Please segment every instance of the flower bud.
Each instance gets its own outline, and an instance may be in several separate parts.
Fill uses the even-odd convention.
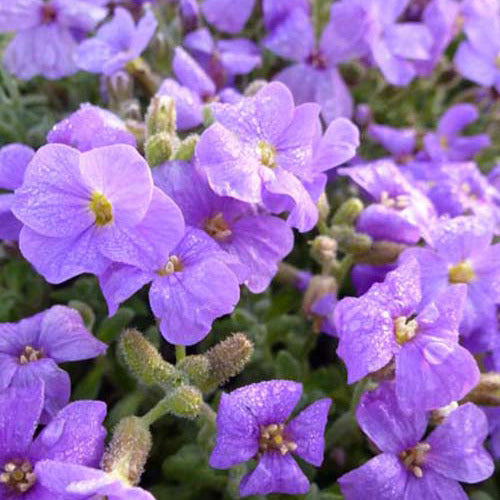
[[[196,146],[199,140],[199,136],[196,134],[192,134],[185,138],[181,143],[175,153],[175,159],[183,161],[189,161],[193,158],[195,151]]]
[[[308,271],[304,271],[300,270],[289,264],[283,262],[279,263],[278,272],[275,277],[278,282],[296,287],[299,291],[305,291],[309,284],[312,274]]]
[[[325,224],[327,224],[328,218],[330,214],[331,208],[327,197],[325,192],[323,192],[320,196],[319,200],[318,200],[317,204],[319,215],[319,222]]]
[[[343,202],[340,206],[335,213],[331,222],[336,225],[348,225],[353,226],[359,216],[363,210],[364,207],[362,201],[358,198],[350,198]]]
[[[490,372],[481,374],[480,382],[464,399],[478,405],[491,406],[500,406],[500,373],[496,372]]]
[[[200,413],[203,402],[203,398],[200,390],[195,387],[188,385],[182,385],[171,393],[160,403],[168,413],[178,417],[192,419],[197,417]]]
[[[178,139],[175,137],[165,132],[162,132],[154,135],[147,140],[145,146],[146,159],[152,168],[160,165],[172,159],[175,150],[177,146]]]
[[[330,235],[337,241],[339,249],[344,252],[357,255],[366,253],[372,246],[372,240],[368,235],[356,232],[352,227],[344,225],[334,225],[330,230]]]
[[[176,134],[176,126],[177,118],[175,100],[167,96],[154,96],[151,100],[146,116],[146,128],[148,138],[160,133],[165,132],[172,135]]]
[[[143,88],[149,95],[154,95],[157,90],[159,85],[158,76],[153,73],[149,65],[141,56],[131,61],[126,64],[126,69]]]
[[[317,275],[312,277],[303,298],[302,307],[303,311],[307,314],[311,314],[311,308],[317,301],[329,294],[337,295],[338,287],[336,279],[331,276]]]
[[[215,118],[213,113],[211,107],[207,105],[203,109],[203,124],[205,128],[207,128],[215,122]]]
[[[204,355],[188,356],[178,364],[178,368],[188,374],[192,382],[204,392],[211,392],[224,383],[241,372],[245,366],[250,360],[254,351],[254,347],[251,341],[242,333],[236,333],[210,349]]]
[[[138,484],[144,469],[152,444],[152,440],[150,432],[146,425],[137,417],[131,416],[122,419],[114,429],[112,438],[108,448],[103,457],[101,466],[103,470],[117,476],[127,484],[132,486]]]
[[[367,252],[356,255],[356,262],[359,263],[375,265],[380,265],[389,264],[395,262],[406,246],[403,244],[387,241],[378,241],[373,243],[371,247]]]
[[[109,95],[111,106],[115,108],[118,107],[118,103],[124,102],[133,98],[133,81],[129,74],[124,71],[118,71],[106,78],[105,82]]]
[[[434,425],[440,425],[451,413],[457,409],[459,405],[457,401],[454,401],[449,404],[443,407],[435,409],[431,413],[431,423]]]
[[[336,259],[337,253],[337,244],[336,240],[328,236],[320,235],[315,238],[311,243],[310,255],[321,265],[325,266],[329,264]]]
[[[155,347],[148,341],[144,337],[141,333],[133,329],[123,331],[118,344],[119,353],[130,372],[140,383],[147,386],[158,385],[165,388],[175,387],[183,383],[183,375],[171,365],[163,359]]]

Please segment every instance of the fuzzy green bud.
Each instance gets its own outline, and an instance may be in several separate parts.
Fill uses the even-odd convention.
[[[103,457],[101,466],[103,470],[118,477],[127,484],[132,485],[138,484],[152,446],[152,440],[150,431],[140,418],[132,416],[122,419],[114,429],[112,438],[107,450]]]
[[[124,361],[131,374],[142,384],[148,386],[158,385],[162,387],[171,388],[182,384],[183,380],[182,374],[162,358],[160,354],[154,346],[139,332],[133,329],[124,330],[120,338],[118,346],[120,356]]]
[[[163,399],[161,404],[167,412],[178,417],[192,419],[197,417],[200,413],[203,402],[203,398],[200,390],[195,387],[188,385],[182,385]]]
[[[319,235],[311,242],[310,253],[313,259],[322,266],[326,266],[336,259],[337,253],[337,244],[336,240],[328,236],[324,235]]]
[[[204,392],[210,392],[226,382],[231,378],[239,374],[250,360],[254,351],[253,343],[242,333],[236,333],[210,349],[204,355],[188,356],[178,364],[178,368],[182,370],[189,375],[191,381]]]
[[[215,118],[211,108],[210,106],[204,106],[203,111],[203,126],[207,128],[215,122]]]
[[[406,247],[405,245],[398,243],[387,241],[378,241],[373,243],[371,247],[367,252],[356,255],[356,262],[359,263],[374,265],[383,265],[395,262]]]
[[[340,250],[346,253],[355,254],[365,254],[372,246],[372,240],[368,235],[356,232],[352,227],[344,225],[336,225],[331,227],[330,234],[337,242]]]
[[[145,148],[146,158],[150,167],[156,167],[172,159],[178,143],[178,139],[174,136],[166,132],[161,132],[152,136],[146,141]]]
[[[357,219],[363,210],[364,207],[362,201],[358,198],[350,198],[342,203],[333,216],[332,223],[336,225],[354,225]]]
[[[147,136],[151,137],[159,133],[165,132],[171,135],[175,135],[177,130],[176,126],[177,118],[175,102],[171,97],[165,96],[154,96],[151,100],[146,116],[146,122]]]
[[[331,276],[317,275],[312,277],[303,298],[302,308],[305,313],[309,315],[311,312],[311,308],[315,302],[329,294],[337,295],[338,287],[336,279]]]
[[[193,134],[185,138],[180,144],[175,154],[175,159],[183,161],[189,161],[193,158],[195,151],[196,146],[199,140],[199,135]]]

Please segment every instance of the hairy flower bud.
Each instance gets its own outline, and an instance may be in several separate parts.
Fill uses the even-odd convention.
[[[146,122],[147,136],[151,137],[159,133],[165,132],[172,135],[176,134],[177,127],[176,129],[177,116],[175,102],[171,97],[165,96],[154,96],[151,101],[146,116]]]
[[[315,238],[311,243],[310,255],[321,265],[324,266],[329,264],[336,259],[337,253],[337,244],[336,240],[328,236],[320,235]]]
[[[402,244],[388,241],[378,241],[373,243],[371,247],[367,252],[356,255],[356,262],[359,263],[375,265],[380,265],[389,264],[395,262],[406,247],[407,246]]]
[[[337,295],[338,287],[336,279],[331,276],[318,275],[312,277],[303,298],[302,307],[303,311],[307,314],[310,314],[312,306],[320,299],[324,297],[328,294],[332,294]]]
[[[179,417],[192,419],[197,417],[200,413],[203,402],[203,398],[200,390],[195,387],[188,385],[182,385],[165,397],[163,401],[160,403],[167,412],[176,416]]]
[[[250,360],[254,351],[254,347],[251,341],[242,333],[236,333],[210,349],[204,355],[189,356],[179,363],[178,368],[187,373],[194,384],[204,392],[211,392],[231,378],[239,374]]]
[[[343,202],[340,206],[335,213],[331,222],[336,225],[354,225],[357,219],[363,210],[364,207],[362,201],[358,198],[350,198]]]
[[[344,225],[334,225],[330,230],[330,235],[337,241],[339,249],[345,253],[358,254],[363,254],[371,249],[373,241],[369,236],[365,234],[357,233],[352,227]]]
[[[175,154],[175,159],[183,161],[189,161],[193,158],[195,151],[196,146],[199,140],[199,136],[196,134],[192,134],[185,138],[180,144]]]
[[[491,406],[500,406],[500,373],[496,372],[482,373],[481,378],[479,383],[464,399],[478,405]]]
[[[152,136],[146,141],[145,148],[146,158],[150,167],[155,167],[161,165],[167,161],[171,160],[177,147],[178,139],[174,136],[166,132],[161,132]]]
[[[151,434],[147,426],[138,417],[130,416],[121,420],[114,429],[112,438],[108,448],[103,457],[101,466],[103,470],[114,475],[118,476],[121,480],[130,485],[134,485],[138,484],[141,476],[151,448],[152,442]]]
[[[182,374],[171,365],[163,359],[155,347],[148,341],[144,337],[141,333],[133,329],[123,331],[118,346],[119,352],[127,367],[133,376],[142,384],[148,386],[157,385],[168,388],[175,387],[181,384],[183,380]]]

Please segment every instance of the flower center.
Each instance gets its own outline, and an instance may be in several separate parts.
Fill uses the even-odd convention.
[[[402,461],[405,467],[412,472],[418,478],[423,478],[423,471],[421,466],[425,463],[426,455],[430,451],[431,447],[428,443],[418,443],[415,447],[401,452],[399,455],[399,457]]]
[[[274,146],[267,141],[261,140],[258,144],[258,152],[262,164],[270,168],[276,168],[276,150]]]
[[[317,69],[326,69],[327,67],[327,60],[324,54],[319,49],[315,49],[308,57],[307,59],[307,63]]]
[[[49,3],[45,3],[41,8],[41,13],[42,23],[45,24],[50,24],[56,21],[57,16],[57,12],[56,7]]]
[[[41,360],[44,356],[44,350],[40,349],[38,350],[28,345],[24,349],[21,353],[19,359],[20,364],[27,364],[31,362]]]
[[[385,206],[389,208],[393,208],[398,210],[402,210],[408,207],[410,203],[410,199],[409,195],[403,195],[405,194],[398,195],[391,197],[387,191],[382,191],[380,197],[380,203]]]
[[[500,69],[500,52],[499,52],[495,60],[495,64],[498,69]]]
[[[443,135],[444,136],[440,136],[439,141],[440,147],[446,150],[449,148],[449,141],[447,137]]]
[[[262,453],[271,450],[279,451],[283,455],[296,450],[297,448],[297,444],[291,441],[286,440],[284,436],[284,424],[271,424],[261,428],[261,432],[259,442],[259,452]]]
[[[416,319],[409,318],[402,316],[394,319],[394,332],[396,340],[398,344],[403,345],[416,336],[418,325]]]
[[[227,222],[224,218],[223,214],[220,212],[213,217],[206,220],[204,227],[206,233],[216,240],[220,242],[227,240],[232,234],[232,233]]]
[[[11,490],[17,493],[26,493],[35,483],[36,479],[31,462],[28,460],[12,460],[4,465],[3,470],[0,469],[0,483],[4,484]]]
[[[113,210],[111,202],[107,198],[104,194],[98,192],[94,192],[91,199],[90,206],[91,211],[95,214],[95,224],[100,227],[104,226],[110,223],[113,219]]]
[[[450,283],[468,283],[472,282],[475,278],[475,272],[470,262],[468,261],[462,261],[454,266],[450,266],[448,275]]]
[[[168,261],[164,268],[157,271],[158,276],[169,276],[177,272],[183,271],[183,266],[181,260],[176,256],[171,256]]]

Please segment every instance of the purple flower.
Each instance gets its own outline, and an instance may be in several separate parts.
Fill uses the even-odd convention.
[[[208,22],[216,27],[220,31],[232,34],[237,34],[242,30],[249,18],[254,8],[255,0],[239,0],[236,8],[233,0],[204,0],[202,4],[202,12]]]
[[[14,143],[0,148],[0,189],[8,191],[13,191],[22,185],[25,171],[34,154],[34,150],[31,148],[22,144]],[[13,241],[18,240],[22,224],[13,214],[11,210],[14,200],[14,194],[10,192],[0,193],[0,239],[9,240]]]
[[[415,150],[417,142],[417,133],[415,129],[411,128],[396,128],[385,125],[376,124],[370,124],[367,131],[370,138],[381,144],[394,156],[397,163],[405,163],[407,159],[411,158]]]
[[[0,3],[0,32],[16,32],[15,36],[8,46],[5,52],[5,62],[7,69],[21,79],[29,79],[37,75],[41,75],[51,79],[55,79],[75,73],[77,68],[73,60],[74,51],[80,38],[93,29],[106,15],[106,9],[98,6],[94,0],[14,0]]]
[[[452,284],[461,283],[465,285],[467,292],[467,299],[463,317],[460,327],[460,332],[470,349],[483,351],[493,346],[494,338],[476,338],[478,332],[486,333],[490,331],[496,332],[497,328],[496,309],[495,304],[500,303],[500,244],[491,245],[493,233],[490,221],[470,216],[461,216],[456,218],[442,220],[432,229],[429,247],[408,249],[401,256],[402,261],[417,259],[421,270],[423,304],[429,304]],[[487,328],[490,323],[492,328]],[[473,331],[476,335],[472,336]]]
[[[500,16],[497,8],[496,14],[489,9],[480,14],[471,16],[465,23],[465,32],[467,36],[467,40],[461,43],[456,53],[454,62],[461,74],[465,77],[483,86],[490,87],[494,87],[500,92]]]
[[[417,261],[412,259],[399,266],[396,270],[389,273],[383,283],[376,283],[360,298],[344,298],[338,304],[334,312],[334,318],[339,340],[337,352],[347,366],[349,384],[385,367],[394,359],[395,367],[396,393],[401,406],[408,410],[437,408],[464,397],[479,381],[479,370],[472,355],[458,344],[458,328],[464,307],[466,292],[464,285],[452,286],[425,307],[421,307],[420,273]]]
[[[265,26],[269,31],[281,22],[295,9],[300,9],[309,14],[311,10],[311,3],[307,0],[263,0],[262,5],[263,14]]]
[[[463,129],[478,119],[479,115],[476,107],[472,104],[462,103],[449,108],[444,114],[439,121],[436,133],[429,133],[425,135],[423,140],[425,150],[431,159],[436,161],[464,161],[472,159],[477,153],[490,145],[490,140],[488,136],[484,134],[472,136],[459,136]]]
[[[190,51],[213,81],[218,89],[220,89],[233,82],[235,76],[247,74],[257,67],[261,65],[261,57],[258,47],[252,42],[245,38],[236,38],[225,40],[224,39],[216,41],[207,28],[201,28],[190,33],[184,38],[183,45]]]
[[[466,403],[452,412],[445,421],[424,438],[428,420],[426,413],[418,409],[411,413],[405,413],[399,405],[393,388],[390,384],[383,384],[378,389],[365,393],[357,410],[357,419],[362,429],[382,452],[359,468],[342,476],[339,480],[342,492],[348,500],[362,500],[368,497],[387,500],[418,500],[430,498],[445,498],[449,500],[464,500],[468,497],[458,482],[474,483],[483,481],[495,471],[493,461],[482,445],[488,433],[486,417],[483,412],[472,403]]]
[[[8,387],[32,386],[34,380],[43,382],[45,399],[42,417],[42,421],[47,421],[57,413],[70,400],[71,384],[68,374],[57,366],[58,363],[94,358],[105,353],[107,346],[93,337],[85,327],[80,315],[76,310],[63,306],[53,306],[52,308],[16,323],[0,323],[0,392]]]
[[[136,26],[132,16],[125,8],[117,7],[113,19],[99,28],[95,37],[81,43],[75,54],[75,61],[79,68],[94,73],[101,73],[108,76],[125,67],[127,63],[139,57],[146,48],[157,29],[157,22],[152,11],[148,9]]]
[[[433,38],[430,31],[424,24],[411,22],[401,23],[396,22],[408,5],[409,0],[393,0],[389,4],[384,0],[343,0],[332,5],[331,21],[341,28],[332,33],[332,38],[338,46],[355,46],[359,56],[368,56],[381,70],[388,82],[395,85],[406,85],[411,82],[417,73],[414,62],[430,59],[433,42]],[[348,23],[349,27],[341,26]],[[357,37],[352,37],[355,32]]]
[[[316,40],[311,19],[307,10],[300,8],[295,8],[279,23],[275,25],[273,29],[264,41],[264,46],[269,50],[295,63],[278,73],[276,79],[286,84],[293,93],[296,103],[317,102],[321,107],[322,115],[327,123],[340,116],[351,117],[353,110],[353,101],[348,89],[336,67],[338,63],[347,61],[353,54],[349,47],[337,45],[334,34],[338,26],[332,23],[328,24],[324,31],[319,44]],[[353,32],[351,37],[356,38],[360,34]]]
[[[40,382],[28,388],[12,388],[0,393],[0,497],[7,500],[13,499],[34,500],[54,500],[54,495],[44,485],[43,471],[38,471],[37,466],[41,461],[50,460],[56,462],[60,476],[64,477],[66,466],[72,464],[94,467],[98,465],[104,449],[105,430],[102,425],[106,412],[106,404],[96,401],[80,401],[72,403],[62,409],[42,431],[33,439],[43,405],[43,388]]]
[[[80,151],[84,152],[94,148],[116,144],[128,144],[136,148],[136,140],[132,133],[128,131],[124,122],[117,116],[111,112],[88,103],[81,104],[80,109],[55,125],[50,131],[47,136],[47,143],[59,143],[74,147]]]
[[[144,251],[154,244],[168,252],[176,242],[177,226],[169,230],[173,220],[182,220],[179,210],[172,201],[164,197],[153,221],[157,228],[153,233],[153,240],[144,237],[136,227],[144,218],[150,206],[154,191],[152,177],[148,164],[132,146],[119,144],[93,149],[84,153],[63,144],[51,144],[43,147],[36,153],[26,172],[23,185],[16,191],[13,212],[25,225],[21,231],[20,247],[23,254],[50,283],[59,283],[84,272],[89,272],[99,275],[114,261],[138,265],[142,264]]]
[[[378,240],[386,240],[407,243],[416,243],[423,236],[427,236],[429,224],[435,217],[435,212],[431,203],[423,193],[409,182],[394,163],[390,160],[379,160],[371,163],[342,168],[338,170],[339,174],[348,176],[366,192],[370,195],[374,202],[365,209],[357,220],[357,230],[366,233]]]
[[[240,283],[244,283],[252,292],[257,293],[264,291],[277,271],[279,262],[293,249],[293,233],[286,223],[281,219],[258,211],[255,207],[235,199],[219,196],[211,190],[205,177],[196,170],[194,163],[180,162],[169,162],[154,170],[154,183],[174,200],[180,208],[188,225],[204,230],[228,255],[227,264],[236,275]]]
[[[490,439],[489,444],[493,457],[496,459],[500,458],[500,407],[483,407],[482,409],[486,415],[488,419]]]
[[[160,330],[167,341],[181,345],[191,345],[200,341],[209,333],[212,323],[216,318],[232,312],[239,299],[238,279],[225,263],[227,256],[213,240],[203,231],[189,227],[185,235],[177,246],[170,252],[163,253],[152,247],[150,251],[144,254],[142,264],[136,267],[113,263],[100,278],[100,283],[111,314],[115,312],[119,303],[126,299],[146,284],[152,283],[149,293],[149,300],[153,313],[159,320]],[[154,236],[157,227],[155,222],[149,223],[154,217],[154,207],[143,223],[142,234]]]
[[[221,196],[228,196],[250,203],[259,203],[274,213],[289,211],[288,223],[302,231],[307,231],[315,225],[318,216],[317,209],[303,183],[312,181],[316,175],[313,166],[314,143],[319,129],[319,107],[311,103],[295,107],[291,93],[283,84],[276,82],[267,85],[253,97],[244,99],[235,105],[219,104],[212,106],[217,121],[203,133],[197,146],[196,153],[200,168],[205,172],[211,188]]]
[[[351,273],[351,280],[358,296],[362,295],[369,290],[370,287],[375,283],[383,282],[388,272],[393,271],[397,266],[393,264],[377,266],[362,264],[358,264],[353,267]]]
[[[154,500],[153,496],[145,490],[127,484],[114,474],[82,465],[65,463],[62,471],[60,463],[52,460],[42,460],[36,464],[36,472],[40,477],[40,482],[50,493],[59,495],[66,500],[79,500],[85,498],[96,499],[105,498],[109,500]]]
[[[294,494],[305,494],[309,489],[309,481],[300,469],[292,456],[293,453],[315,466],[320,466],[323,460],[324,448],[324,433],[331,401],[327,398],[315,402],[290,421],[286,422],[302,395],[302,385],[296,382],[281,380],[272,380],[245,386],[230,393],[222,395],[217,416],[217,427],[216,444],[210,459],[210,466],[219,469],[227,469],[237,464],[256,458],[258,459],[257,467],[243,478],[240,487],[240,495],[281,493]]]

